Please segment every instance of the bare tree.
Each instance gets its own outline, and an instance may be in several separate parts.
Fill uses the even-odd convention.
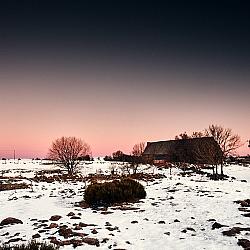
[[[133,146],[132,153],[132,162],[130,164],[130,168],[133,172],[133,174],[136,174],[139,167],[140,163],[143,163],[142,155],[145,149],[145,142],[142,142],[138,143]]]
[[[199,164],[209,164],[212,166],[213,172],[213,176],[215,173],[217,177],[218,171],[218,166],[221,162],[222,152],[219,146],[215,140],[214,143],[211,143],[211,141],[201,141],[203,142],[198,141],[196,142],[196,146],[194,149],[193,154],[194,152],[195,161]],[[214,174],[214,170],[215,168],[215,172]]]
[[[215,140],[219,145],[223,153],[223,156],[226,157],[231,156],[229,155],[234,155],[236,150],[240,147],[242,146],[242,144],[240,136],[238,134],[234,134],[231,128],[225,128],[221,126],[215,125],[210,125],[208,129],[205,130],[205,135],[214,137]]]
[[[225,128],[221,126],[217,125],[210,125],[208,129],[205,129],[205,136],[212,136],[219,145],[222,151],[221,166],[221,175],[223,175],[223,162],[225,158],[231,155],[234,155],[236,150],[237,149],[242,146],[241,139],[239,135],[238,134],[234,134],[230,128]]]
[[[57,161],[58,163],[62,165],[68,170],[68,174],[73,174],[74,171],[76,167],[79,163],[79,158],[87,155],[91,155],[91,153],[90,146],[86,143],[81,140],[74,137],[61,137],[52,142],[51,148],[49,150],[48,157],[49,159]]]
[[[142,156],[143,153],[145,149],[145,142],[141,142],[139,143],[138,143],[133,146],[132,155],[135,156]]]

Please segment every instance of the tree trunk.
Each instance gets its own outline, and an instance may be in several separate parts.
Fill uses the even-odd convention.
[[[221,161],[221,176],[223,176],[224,175],[223,170],[223,161]]]
[[[68,168],[68,174],[71,175],[73,174],[74,167],[70,164]]]
[[[133,170],[133,174],[136,174],[137,172],[138,165],[137,165],[135,166],[134,166]]]

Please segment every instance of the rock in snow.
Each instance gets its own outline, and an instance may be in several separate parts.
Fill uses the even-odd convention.
[[[1,226],[13,224],[23,224],[23,222],[19,219],[18,219],[11,217],[7,217],[9,218],[4,218],[6,219],[2,220],[0,224]]]
[[[246,239],[239,239],[238,241],[238,245],[243,247],[245,249],[249,250],[250,248],[250,241]]]
[[[63,217],[59,215],[53,215],[55,216],[51,216],[50,220],[53,221],[57,221]]]
[[[212,226],[212,230],[221,228],[222,227],[228,227],[225,225],[223,225],[219,223],[215,222]]]

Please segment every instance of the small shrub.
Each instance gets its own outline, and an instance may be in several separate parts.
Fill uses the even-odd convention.
[[[16,245],[12,246],[6,245],[2,245],[0,246],[0,250],[55,250],[59,249],[59,247],[54,245],[45,243],[40,243],[35,241],[31,241],[26,244]]]
[[[0,184],[0,191],[12,190],[21,189],[25,189],[30,188],[30,185],[29,185],[25,183],[10,183],[6,184]]]
[[[119,180],[115,180],[111,182],[97,183],[89,185],[87,188],[84,196],[85,202],[91,206],[106,206],[111,205],[115,203],[125,202],[129,202],[144,198],[146,197],[146,192],[143,186],[139,182],[126,178]]]

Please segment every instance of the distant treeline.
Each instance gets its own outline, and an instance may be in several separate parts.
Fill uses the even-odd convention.
[[[142,156],[138,156],[125,154],[121,151],[120,150],[115,152],[111,155],[113,156],[105,156],[104,159],[106,161],[116,161],[120,162],[137,163],[143,163],[144,161],[143,162],[143,158]]]
[[[250,164],[250,155],[246,155],[248,156],[243,156],[239,157],[229,156],[226,160],[227,163],[232,163],[239,164],[239,163],[243,164],[245,163]]]
[[[94,161],[94,158],[93,157],[89,155],[84,155],[86,156],[81,156],[77,157],[77,159],[75,160],[80,161]],[[45,158],[43,159],[42,160],[46,160],[50,161],[53,160],[49,158]],[[31,159],[34,160],[41,160],[41,159],[37,158],[35,159]]]

